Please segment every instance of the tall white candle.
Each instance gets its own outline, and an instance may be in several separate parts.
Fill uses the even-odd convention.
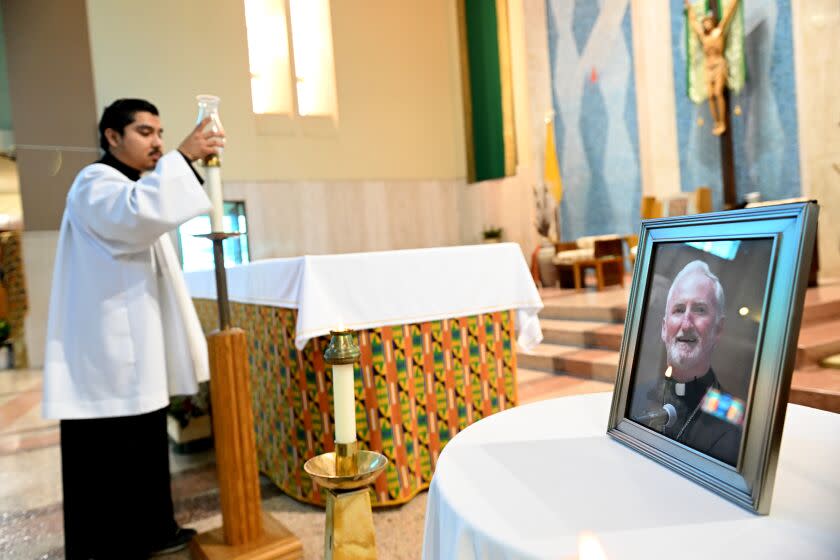
[[[224,231],[223,222],[223,198],[220,174],[220,167],[217,166],[213,167],[206,167],[206,173],[207,193],[211,202],[210,221],[211,219],[211,232],[215,233]]]
[[[333,392],[335,423],[335,443],[350,443],[356,440],[355,405],[353,364],[333,365]]]

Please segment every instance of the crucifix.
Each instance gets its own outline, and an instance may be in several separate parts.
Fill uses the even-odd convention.
[[[703,51],[704,61],[704,84],[709,101],[710,110],[714,123],[713,134],[720,137],[720,145],[724,206],[729,210],[737,205],[734,166],[734,154],[731,131],[731,122],[729,106],[729,93],[727,86],[728,69],[725,54],[728,27],[736,11],[739,0],[732,0],[721,17],[721,0],[711,0],[710,4],[712,11],[706,14],[698,21],[692,5],[689,0],[685,0],[686,13],[690,29],[697,35]]]

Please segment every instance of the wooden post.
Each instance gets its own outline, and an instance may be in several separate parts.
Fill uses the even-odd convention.
[[[262,511],[251,399],[249,366],[247,356],[247,342],[245,332],[237,327],[212,332],[208,337],[208,345],[211,376],[212,415],[222,516],[222,527],[197,536],[191,543],[193,555],[202,560],[298,560],[302,558],[302,542],[272,517]]]

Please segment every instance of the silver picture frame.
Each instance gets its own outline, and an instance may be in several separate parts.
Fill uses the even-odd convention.
[[[812,201],[721,212],[642,221],[633,279],[627,311],[616,382],[607,430],[609,436],[742,507],[758,514],[769,513],[774,480],[796,352],[810,265],[814,248],[818,211],[817,202]],[[672,359],[666,349],[661,351],[661,362],[655,363],[656,354],[649,349],[665,345],[665,311],[658,311],[658,306],[664,301],[662,269],[674,260],[674,254],[686,261],[696,246],[702,248],[730,246],[758,248],[752,268],[766,271],[766,278],[743,267],[734,256],[706,258],[725,272],[728,265],[728,287],[722,274],[718,286],[738,294],[754,294],[755,310],[737,306],[735,315],[749,313],[754,321],[754,344],[740,347],[740,363],[745,364],[738,402],[742,403],[736,459],[723,460],[666,434],[666,430],[644,422],[650,415],[631,414],[631,404],[644,401],[639,385],[643,376],[671,375],[666,363]],[[735,350],[715,350],[716,358],[726,365],[736,359]],[[702,414],[707,410],[704,396]]]

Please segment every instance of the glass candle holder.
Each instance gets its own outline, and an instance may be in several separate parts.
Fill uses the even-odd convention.
[[[220,98],[218,96],[203,94],[196,97],[198,105],[198,112],[196,124],[200,123],[203,119],[209,116],[211,120],[209,124],[205,127],[204,131],[224,132],[224,128],[221,121],[219,113]],[[218,154],[221,157],[223,149],[219,147]]]

